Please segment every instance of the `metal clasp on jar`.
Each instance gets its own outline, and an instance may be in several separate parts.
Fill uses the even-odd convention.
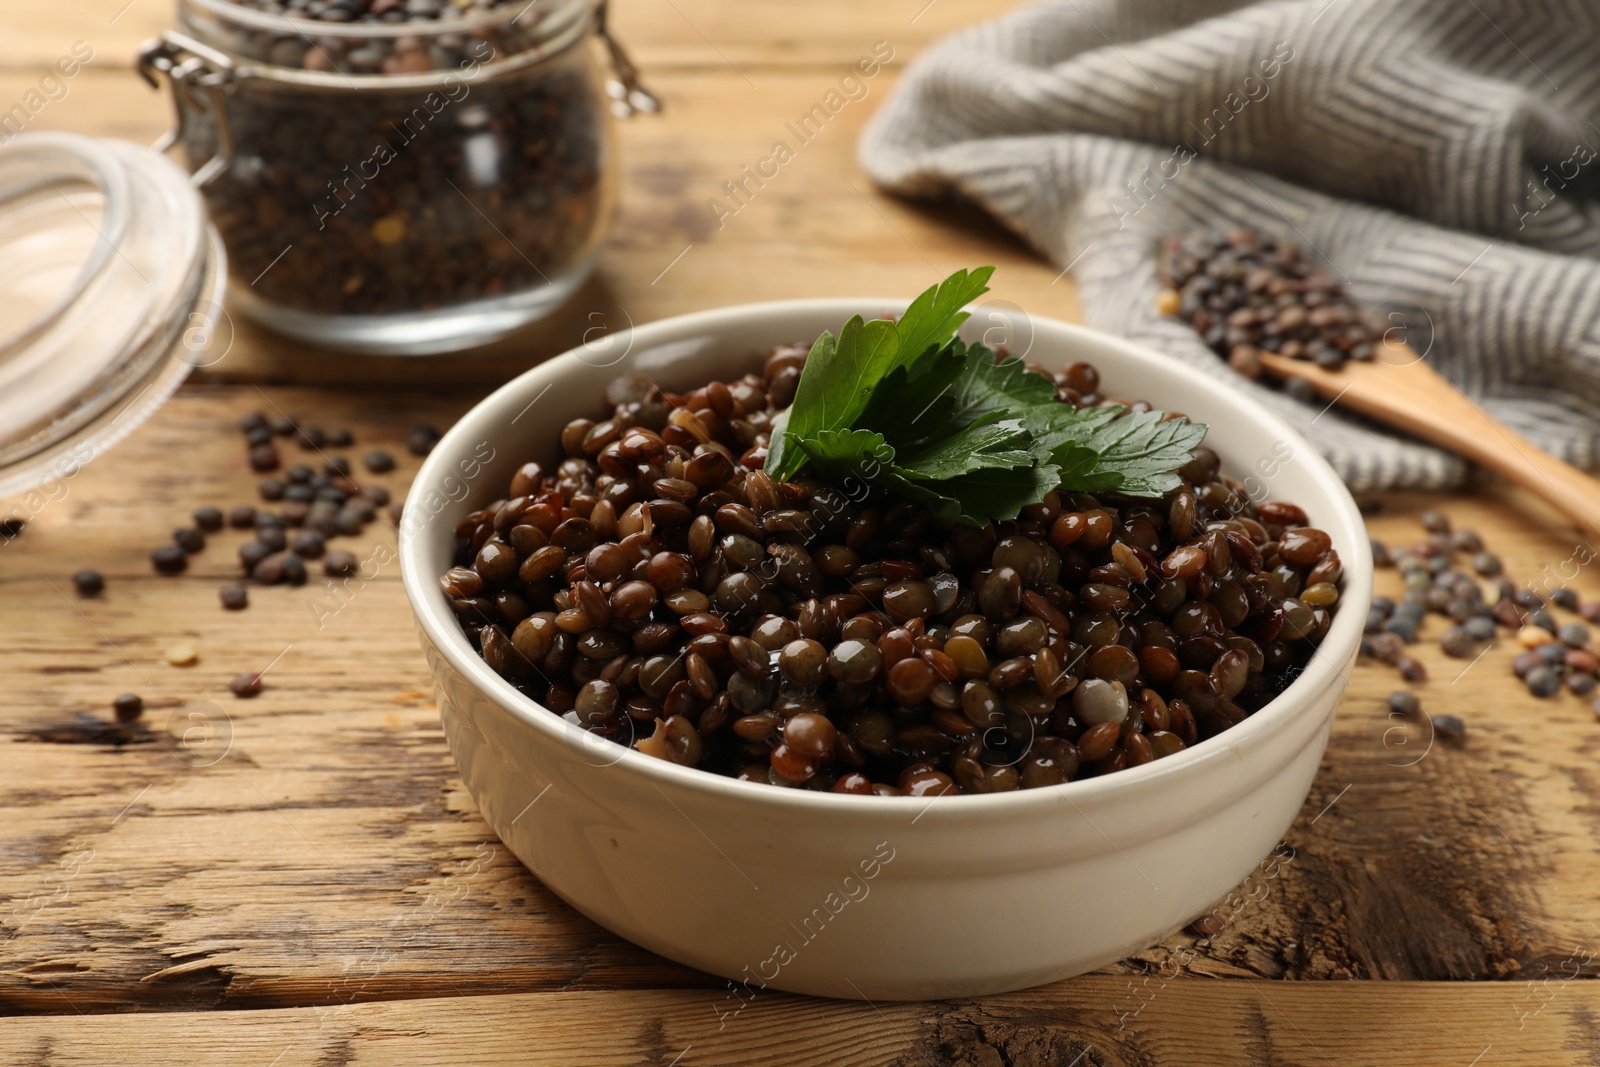
[[[638,112],[658,112],[661,107],[659,99],[641,83],[638,70],[619,42],[609,31],[608,22],[609,0],[599,0],[595,9],[595,32],[606,46],[616,77],[607,81],[606,90],[612,101],[613,112],[620,118],[627,118]]]
[[[137,68],[141,76],[155,89],[161,88],[157,74],[166,73],[172,87],[176,117],[174,127],[154,143],[155,150],[166,153],[185,133],[186,103],[196,110],[207,113],[216,132],[216,150],[212,157],[193,171],[192,180],[196,188],[204,188],[227,170],[233,161],[234,143],[223,99],[233,82],[234,64],[225,54],[176,31],[165,31],[161,37],[147,41],[139,50]]]

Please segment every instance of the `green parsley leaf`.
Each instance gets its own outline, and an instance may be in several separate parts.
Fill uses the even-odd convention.
[[[1037,502],[1057,486],[1053,467],[1021,467],[998,471],[988,470],[941,481],[917,481],[903,477],[897,468],[884,483],[887,488],[925,504],[936,518],[978,526],[994,521],[1016,518],[1022,508]]]
[[[953,336],[968,314],[962,308],[984,292],[993,267],[959,272],[917,297],[899,321],[850,319],[836,338],[825,332],[812,347],[790,409],[774,422],[766,469],[775,477],[789,479],[807,464],[857,497],[871,485],[923,502],[939,518],[978,525],[1011,518],[1055,489],[1157,498],[1182,484],[1175,471],[1190,460],[1207,427],[1157,412],[1131,412],[1117,405],[1080,410],[1057,401],[1055,385],[1016,359],[997,360],[994,351]]]
[[[874,458],[886,463],[894,460],[894,451],[877,432],[865,429],[825,430],[810,438],[794,438],[795,442],[815,463],[834,468],[855,464],[864,458]]]
[[[811,348],[793,403],[776,426],[765,469],[777,479],[791,478],[805,462],[789,448],[789,434],[802,440],[823,430],[848,428],[855,423],[876,387],[897,367],[909,365],[930,349],[943,345],[968,317],[963,307],[987,290],[987,281],[995,269],[991,265],[971,271],[961,270],[919,296],[897,323],[886,320],[863,321],[859,315],[848,321],[836,340],[826,331]]]
[[[895,324],[881,319],[866,322],[858,315],[846,322],[837,341],[826,331],[811,348],[793,401],[781,426],[776,428],[766,467],[775,478],[790,479],[804,463],[804,457],[787,449],[788,435],[804,440],[826,430],[846,429],[856,421],[878,384],[893,367],[900,340]]]
[[[962,502],[963,513],[959,520],[974,525],[982,525],[989,521],[1015,519],[1023,508],[1039,502],[1048,493],[1059,486],[1054,467],[1037,466],[1003,471],[987,471],[965,475],[942,483],[945,492]]]
[[[1027,371],[1021,360],[1009,359],[997,364],[993,352],[982,345],[965,345],[957,338],[911,369],[897,369],[875,393],[860,421],[879,430],[897,448],[913,447],[943,438],[972,423],[998,415],[1020,418],[1035,436],[1046,441],[1047,419],[1058,407],[1054,385],[1038,375]],[[1046,456],[1053,446],[1047,443],[1040,452]]]
[[[1032,467],[1036,458],[1031,446],[1032,438],[1021,421],[1016,419],[1002,420],[999,412],[995,412],[957,432],[916,451],[899,450],[895,471],[909,478],[921,481],[950,479],[975,470]]]
[[[941,347],[950,339],[970,315],[962,309],[988,290],[987,282],[994,272],[994,266],[984,266],[971,271],[958,270],[939,285],[926,291],[913,301],[896,326],[900,341],[898,357],[892,367],[912,365],[930,350]]]
[[[883,441],[883,435],[867,430],[821,430],[816,437],[797,438],[790,434],[789,442],[796,453],[808,458],[817,473],[841,488],[852,499],[862,499],[874,485],[882,485],[894,464],[894,450]]]
[[[1124,413],[1102,424],[1076,444],[1096,454],[1094,473],[1111,472],[1120,478],[1115,490],[1131,497],[1158,497],[1179,487],[1181,481],[1175,471],[1188,462],[1207,432],[1207,426],[1184,419],[1169,419],[1160,411]],[[1064,471],[1063,480],[1071,489],[1068,472]]]

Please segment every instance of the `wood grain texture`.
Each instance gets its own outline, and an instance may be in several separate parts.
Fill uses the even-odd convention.
[[[715,995],[705,991],[563,992],[421,1000],[324,1010],[311,1008],[254,1012],[8,1020],[0,1023],[0,1056],[18,1067],[100,1065],[114,1047],[120,1064],[269,1064],[280,1067],[435,1064],[621,1067],[762,1067],[779,1063],[796,1067],[1044,1067],[1114,1067],[1361,1064],[1373,1067],[1467,1067],[1478,1064],[1588,1065],[1599,1042],[1600,989],[1593,983],[1554,984],[1539,997],[1510,984],[1187,982],[1161,989],[1137,1017],[1120,1019],[1110,1007],[1123,983],[1114,977],[1087,976],[1035,993],[938,1004],[867,1004],[759,994],[735,1017],[719,1017]],[[1359,1020],[1359,1025],[1328,1026],[1329,1019]]]
[[[367,583],[333,594],[323,585],[253,589],[248,612],[224,613],[215,598],[244,534],[224,531],[180,578],[155,577],[144,555],[197,505],[249,500],[254,481],[232,422],[247,409],[287,410],[326,426],[352,425],[363,448],[390,447],[417,417],[447,423],[473,399],[214,385],[186,389],[106,461],[91,464],[0,553],[4,638],[0,645],[0,782],[0,927],[0,1010],[19,1012],[308,1005],[488,992],[716,985],[713,980],[638,951],[577,916],[519,867],[479,819],[452,768],[394,565],[381,563],[394,535],[380,522],[346,545],[372,563]],[[1565,968],[1595,973],[1600,935],[1591,921],[1600,815],[1593,801],[1600,725],[1576,697],[1535,703],[1506,671],[1512,651],[1504,641],[1452,685],[1465,664],[1421,648],[1434,678],[1419,688],[1430,711],[1452,711],[1470,723],[1466,746],[1451,746],[1385,719],[1382,699],[1399,684],[1388,667],[1358,666],[1313,794],[1286,840],[1294,856],[1258,873],[1216,911],[1228,927],[1207,941],[1185,933],[1116,967],[1130,984],[1120,1011],[1136,1011],[1145,981],[1182,973],[1249,978],[1537,979]],[[1493,491],[1451,503],[1458,522],[1480,528],[1514,573],[1533,578],[1569,557],[1577,543],[1519,494]],[[1387,497],[1372,530],[1399,543],[1419,536],[1415,514],[1435,497]],[[109,726],[108,701],[123,690],[141,692],[152,705],[143,728],[124,738]],[[106,594],[84,601],[70,593],[70,571],[88,563],[107,573]],[[265,693],[250,702],[231,697],[227,680],[271,664]],[[170,667],[163,652],[182,640],[198,645],[199,664]],[[401,470],[378,481],[400,491],[416,461],[406,456]],[[1574,584],[1596,597],[1600,582],[1585,571]]]
[[[623,126],[625,196],[597,277],[565,314],[483,354],[403,362],[327,358],[238,323],[233,351],[111,454],[46,492],[0,502],[0,512],[32,519],[0,555],[0,1014],[50,1016],[0,1020],[0,1061],[11,1063],[543,1063],[1090,1064],[1594,1062],[1600,941],[1592,888],[1600,878],[1600,723],[1576,697],[1534,702],[1508,673],[1509,641],[1469,666],[1425,647],[1424,704],[1468,721],[1466,744],[1449,745],[1383,714],[1394,672],[1369,662],[1357,666],[1319,777],[1279,856],[1216,907],[1225,929],[1208,939],[1184,932],[1100,973],[1022,994],[944,1005],[855,1005],[763,994],[730,1019],[725,986],[621,942],[553,898],[493,837],[454,774],[382,521],[343,545],[370,562],[360,583],[253,590],[248,612],[223,613],[215,598],[244,534],[221,532],[181,578],[153,576],[145,555],[197,506],[251,500],[255,487],[232,422],[257,407],[356,430],[357,447],[395,451],[402,469],[376,480],[400,493],[416,464],[401,447],[411,420],[448,424],[498,381],[602,328],[748,299],[914,292],[958,265],[999,262],[995,296],[1039,314],[1078,318],[1071,283],[991,224],[958,207],[905,205],[877,194],[853,165],[854,139],[897,73],[888,70],[723,227],[706,204],[878,39],[894,43],[897,67],[933,38],[1005,7],[958,0],[791,5],[769,0],[617,0],[617,25],[669,110]],[[167,106],[126,68],[137,42],[171,23],[169,0],[11,0],[0,36],[0,102],[18,99],[75,39],[91,40],[97,57],[35,125],[150,141],[166,126]],[[1418,537],[1417,513],[1438,505],[1482,532],[1516,576],[1555,584],[1582,544],[1559,517],[1521,492],[1493,485],[1451,497],[1387,496],[1370,522],[1376,536],[1402,543]],[[142,692],[149,708],[139,728],[115,728],[107,705],[122,691]],[[88,564],[108,575],[102,598],[76,599],[68,576]],[[268,667],[266,692],[248,702],[227,693],[233,674]],[[178,641],[198,646],[198,664],[173,668],[162,653]],[[1600,597],[1600,579],[1585,565],[1570,584]]]
[[[1343,409],[1361,414],[1408,435],[1446,449],[1534,494],[1577,524],[1591,537],[1600,537],[1600,482],[1543,450],[1494,417],[1454,385],[1408,345],[1385,343],[1378,346],[1372,361],[1351,361],[1336,369],[1325,369],[1307,360],[1293,359],[1267,352],[1261,353],[1262,367],[1269,376],[1282,380],[1297,378]]]

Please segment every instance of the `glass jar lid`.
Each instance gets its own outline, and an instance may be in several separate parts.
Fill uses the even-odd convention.
[[[157,151],[131,143],[62,133],[23,133],[0,147],[0,497],[70,475],[139,425],[175,390],[192,367],[217,363],[232,342],[231,326],[221,308],[224,253],[188,175]]]

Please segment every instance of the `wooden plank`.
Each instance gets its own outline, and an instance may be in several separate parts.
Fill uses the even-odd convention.
[[[1099,974],[1033,992],[946,1007],[845,1005],[765,994],[719,1028],[726,992],[712,979],[653,957],[594,927],[548,893],[492,838],[454,774],[392,562],[352,589],[256,589],[248,613],[224,614],[214,600],[242,534],[222,533],[183,578],[155,578],[143,556],[197,505],[249,499],[254,487],[230,423],[247,409],[276,407],[357,431],[361,444],[402,453],[401,471],[379,480],[400,492],[416,464],[398,447],[412,418],[448,423],[490,385],[602,327],[746,300],[914,292],[958,265],[999,262],[995,296],[1044,315],[1079,316],[1071,283],[970,209],[902,204],[877,194],[853,163],[859,131],[898,73],[881,74],[779,173],[730,216],[709,206],[878,39],[896,46],[896,66],[951,28],[1005,9],[968,0],[788,5],[771,0],[617,0],[617,24],[669,110],[622,126],[624,202],[596,279],[560,317],[471,357],[392,361],[327,358],[238,323],[234,350],[123,445],[46,496],[0,502],[34,516],[23,537],[0,545],[0,878],[0,1011],[73,1016],[0,1023],[0,1057],[9,1062],[229,1062],[248,1053],[261,1062],[543,1062],[1090,1063],[1177,1062],[1582,1063],[1600,1043],[1592,1019],[1600,938],[1593,914],[1600,724],[1576,697],[1534,702],[1507,672],[1509,641],[1470,666],[1424,647],[1426,706],[1467,719],[1467,744],[1452,747],[1384,717],[1394,672],[1368,663],[1357,668],[1320,776],[1286,842],[1294,851],[1217,906],[1226,928],[1206,940],[1184,932]],[[0,46],[0,101],[18,100],[74,39],[91,40],[97,57],[33,125],[151,141],[168,123],[167,102],[136,84],[126,64],[138,42],[172,23],[168,0],[82,0],[74,4],[13,0]],[[1470,496],[1384,496],[1373,532],[1402,543],[1418,536],[1417,512],[1442,503],[1506,557],[1510,573],[1537,580],[1574,558],[1577,536],[1527,496],[1492,485]],[[131,689],[151,701],[144,728],[122,735],[108,727],[108,699]],[[294,1006],[298,1010],[111,1020],[88,1011]],[[67,576],[83,564],[105,570],[111,586],[100,600],[73,599]],[[247,703],[225,692],[231,675],[270,664],[267,692]],[[1263,983],[1256,978],[1480,979],[1472,984]],[[376,562],[394,542],[382,523],[344,546]],[[161,654],[179,640],[200,646],[197,666],[173,668]],[[352,385],[344,390],[256,387],[270,381]],[[1590,566],[1572,582],[1591,598],[1600,588]]]
[[[1152,1064],[1309,1066],[1355,1063],[1379,1067],[1445,1067],[1517,1063],[1556,1067],[1591,1063],[1599,1040],[1600,987],[1593,983],[1458,985],[1403,983],[1258,983],[1175,980],[1155,990],[1137,1016],[1119,1015],[1113,1007],[1128,982],[1114,976],[1089,976],[1036,993],[939,1004],[863,1004],[759,993],[734,1016],[716,991],[561,992],[403,1001],[350,1008],[16,1019],[0,1022],[0,1053],[8,1063],[62,1067],[105,1063],[218,1065],[244,1062],[285,1067],[320,1065],[501,1064],[692,1067],[791,1064],[797,1067],[1072,1065]]]
[[[558,903],[499,846],[464,794],[443,742],[394,565],[382,565],[321,628],[313,605],[340,602],[317,588],[254,588],[248,612],[223,613],[214,596],[244,535],[225,531],[180,579],[154,577],[144,555],[196,506],[249,500],[253,486],[232,421],[251,408],[292,411],[324,426],[353,426],[359,444],[402,452],[402,470],[378,481],[400,492],[416,463],[398,445],[411,419],[451,420],[473,397],[212,385],[186,389],[113,454],[67,482],[19,539],[0,547],[0,677],[0,892],[8,936],[0,950],[0,1011],[69,1011],[135,1007],[276,1006],[498,991],[706,985],[710,980],[621,943]],[[1300,820],[1286,837],[1296,856],[1218,907],[1228,929],[1206,942],[1184,933],[1118,967],[1129,974],[1191,972],[1233,977],[1490,979],[1556,973],[1575,951],[1597,951],[1590,889],[1600,875],[1593,766],[1600,726],[1576,697],[1535,703],[1505,670],[1512,651],[1505,641],[1452,686],[1463,664],[1422,648],[1434,678],[1420,688],[1430,709],[1462,715],[1472,731],[1465,748],[1384,739],[1383,698],[1399,685],[1388,667],[1358,667],[1323,769]],[[1523,496],[1493,491],[1451,503],[1459,522],[1479,528],[1518,575],[1567,559],[1575,542]],[[122,691],[141,691],[155,706],[137,743],[119,745],[104,731],[110,698]],[[1372,529],[1397,542],[1417,537],[1416,513],[1438,497],[1388,497]],[[268,665],[279,653],[261,698],[238,702],[225,691],[232,675]],[[97,601],[72,598],[69,573],[91,563],[108,574],[109,590]],[[346,544],[366,559],[393,544],[382,523]],[[199,665],[170,667],[162,653],[179,640],[198,644]],[[1600,594],[1592,567],[1575,582],[1588,597]]]
[[[611,971],[620,983],[700,980],[619,942],[581,920],[521,869],[478,819],[453,772],[393,559],[394,532],[383,518],[346,545],[366,562],[365,581],[252,590],[254,605],[245,613],[222,612],[214,590],[238,572],[233,552],[245,534],[221,532],[181,579],[155,577],[144,554],[200,503],[250,500],[253,486],[232,421],[246,409],[313,411],[325,426],[347,425],[375,398],[215,387],[186,390],[107,464],[91,464],[0,556],[0,585],[7,608],[0,668],[7,675],[4,809],[16,818],[2,847],[0,923],[10,932],[0,1004],[12,1011],[185,1003],[333,1003],[407,987],[441,994],[517,985],[550,988]],[[391,449],[403,466],[385,481],[400,491],[418,461],[404,453],[403,434],[414,416],[450,420],[468,401],[380,400],[393,413],[386,432],[360,427],[360,446]],[[109,695],[139,691],[155,706],[126,745],[104,731]],[[464,950],[487,914],[498,909],[523,932],[489,959]],[[71,601],[70,570],[90,561],[107,573],[104,598]],[[233,675],[269,666],[267,691],[251,702],[236,700],[226,688]],[[165,649],[183,641],[198,646],[200,663],[181,669],[164,662]],[[60,633],[19,625],[26,602],[65,624]],[[116,488],[134,469],[149,472],[130,493]],[[257,958],[243,983],[230,960]],[[321,459],[289,446],[285,462]],[[474,979],[474,955],[490,969]]]

